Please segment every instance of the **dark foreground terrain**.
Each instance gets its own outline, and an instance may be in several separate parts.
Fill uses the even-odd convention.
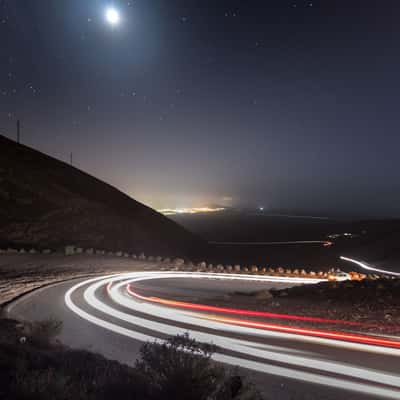
[[[260,395],[236,373],[212,362],[209,358],[216,349],[212,346],[199,344],[184,336],[172,338],[165,344],[144,344],[141,349],[141,358],[132,368],[87,351],[72,350],[54,342],[54,338],[63,327],[57,321],[51,320],[23,324],[11,319],[0,319],[0,399],[29,400],[109,399],[113,397],[146,400],[177,399],[198,400],[261,399]]]
[[[62,272],[64,278],[73,277],[81,279],[65,282],[39,290],[19,299],[11,309],[7,306],[8,317],[31,322],[15,326],[14,334],[9,335],[6,344],[0,346],[0,361],[1,375],[5,382],[0,382],[5,398],[69,399],[70,392],[76,398],[109,398],[113,396],[146,399],[162,398],[137,395],[138,391],[152,386],[148,380],[143,381],[135,366],[142,342],[102,328],[72,313],[65,305],[65,294],[69,288],[84,280],[81,276],[159,268],[155,263],[129,259],[83,255],[68,257],[57,255],[2,255],[2,270],[10,278],[0,282],[1,287],[12,286],[11,290],[2,292],[7,299],[24,292],[28,288],[37,287],[50,282],[58,281],[56,272]],[[191,281],[174,280],[169,283],[164,279],[137,288],[142,294],[172,298],[183,296],[183,300],[202,303],[209,300],[210,304],[283,313],[358,321],[364,323],[383,324],[391,328],[387,333],[391,336],[395,335],[399,320],[398,282],[390,279],[380,281],[329,283],[288,288],[286,284],[273,283],[233,285],[226,272],[227,281]],[[305,400],[324,399],[337,399],[341,394],[341,386],[333,388],[291,379],[293,371],[288,375],[269,375],[269,368],[273,368],[276,362],[266,359],[265,370],[250,370],[240,369],[240,374],[251,377],[266,399]],[[301,352],[311,363],[315,360],[342,360],[346,363],[361,363],[369,368],[379,368],[396,373],[396,358],[388,353],[383,360],[346,348],[340,349],[302,343],[273,336],[267,340],[268,353],[274,349],[273,360],[286,358],[286,354]],[[73,351],[59,345],[46,348],[46,338],[52,339],[53,330],[34,321],[56,318],[63,322],[61,334],[55,324],[56,333],[62,342],[76,349],[84,349],[98,352],[109,358],[127,364],[130,368],[87,352]],[[81,297],[87,288],[72,295],[73,301],[89,313],[94,311]],[[345,398],[358,399],[375,398],[362,394],[344,392]],[[112,306],[106,290],[100,289],[98,293],[100,300]],[[153,369],[146,369],[146,376],[151,376],[151,381],[157,382]],[[182,388],[181,382],[183,377],[173,379],[173,386]],[[163,392],[164,398],[190,399],[195,397],[168,396]],[[129,328],[134,333],[136,329],[143,333],[142,328],[134,325]],[[111,313],[110,322],[120,323]],[[227,397],[214,397],[210,395],[208,399],[224,399]],[[159,388],[151,393],[160,393]],[[290,364],[291,356],[285,362]],[[235,365],[242,365],[239,359]],[[317,377],[312,382],[319,383]]]

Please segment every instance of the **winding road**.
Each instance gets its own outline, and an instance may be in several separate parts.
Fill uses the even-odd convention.
[[[52,316],[63,320],[64,328],[60,340],[73,347],[88,348],[125,363],[132,364],[138,355],[138,350],[142,342],[163,340],[170,336],[186,332],[198,341],[213,343],[219,347],[213,357],[216,361],[250,370],[256,381],[268,386],[271,392],[277,393],[276,378],[280,386],[287,385],[297,393],[313,391],[335,395],[346,396],[351,392],[351,399],[370,399],[377,398],[400,399],[400,339],[389,336],[371,336],[354,332],[356,323],[294,316],[206,306],[202,303],[203,299],[237,290],[252,290],[287,287],[299,284],[318,283],[318,279],[188,272],[142,271],[63,283],[37,291],[12,304],[9,310],[11,316],[33,320]],[[175,301],[174,296],[184,300]]]

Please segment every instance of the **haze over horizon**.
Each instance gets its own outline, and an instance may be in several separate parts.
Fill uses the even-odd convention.
[[[145,1],[112,1],[120,16],[120,23],[110,26],[105,17],[109,1],[52,0],[45,3],[32,0],[2,0],[0,4],[0,43],[3,53],[0,69],[0,133],[15,139],[16,119],[22,122],[21,142],[67,162],[72,151],[75,166],[108,182],[140,201],[155,208],[205,207],[209,205],[263,207],[267,210],[288,209],[313,214],[400,216],[400,187],[398,153],[400,147],[398,106],[400,98],[398,89],[400,60],[398,49],[400,7],[393,1],[232,1]]]

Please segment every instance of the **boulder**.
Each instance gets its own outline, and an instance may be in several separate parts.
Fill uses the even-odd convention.
[[[250,271],[253,273],[258,273],[258,267],[256,265],[252,265],[250,268]]]
[[[194,263],[190,261],[186,263],[185,266],[189,271],[193,270],[195,267]]]
[[[258,292],[255,297],[259,300],[269,300],[273,298],[273,296],[269,290],[263,290],[259,292]]]
[[[238,273],[239,272],[241,271],[241,266],[237,264],[235,265],[234,266],[234,271]]]
[[[386,288],[384,284],[383,283],[379,283],[376,287],[376,289],[380,290],[384,290]]]
[[[204,262],[200,262],[198,265],[198,267],[202,270],[206,270],[207,266],[206,262],[202,261]]]
[[[384,317],[386,321],[391,322],[393,319],[393,317],[391,313],[385,313],[385,316]]]
[[[173,264],[177,267],[181,267],[183,266],[185,262],[184,260],[180,258],[176,258],[175,260],[174,258]]]
[[[216,266],[216,270],[219,272],[223,272],[224,270],[224,266],[221,264],[219,264]]]
[[[70,256],[75,254],[75,246],[69,245],[70,246],[65,246],[64,250],[64,254],[67,256]]]

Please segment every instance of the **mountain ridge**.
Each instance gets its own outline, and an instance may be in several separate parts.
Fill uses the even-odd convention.
[[[141,203],[109,184],[77,168],[34,149],[17,143],[0,134],[0,242],[18,245],[59,248],[69,244],[85,247],[101,248],[106,250],[140,252],[156,255],[183,256],[196,254],[204,245],[203,241],[174,222]]]

